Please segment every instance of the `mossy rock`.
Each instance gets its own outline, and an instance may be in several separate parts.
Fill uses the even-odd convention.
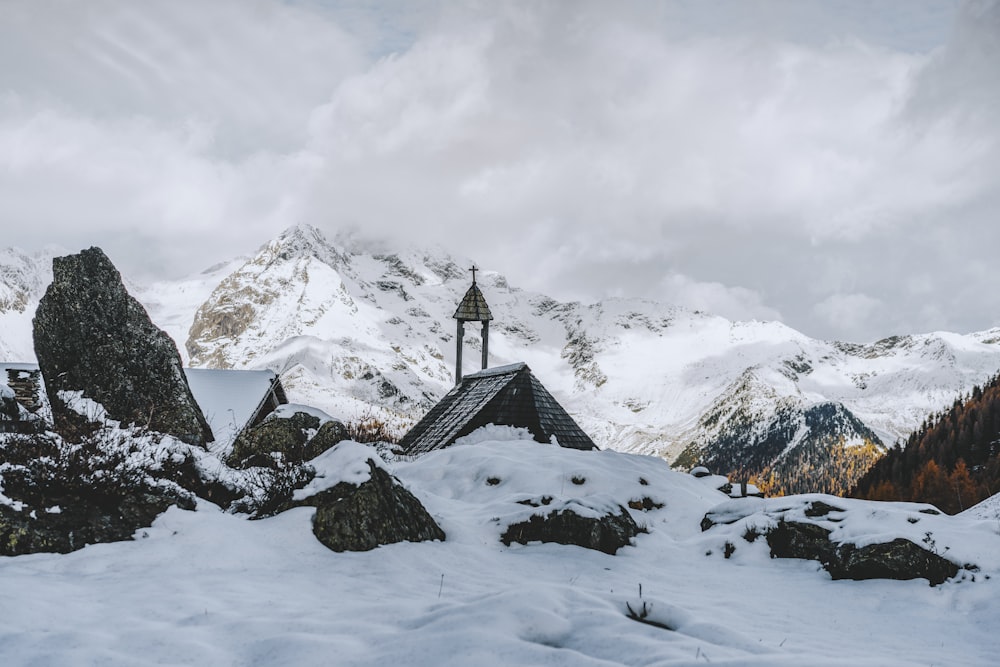
[[[513,542],[524,544],[535,541],[574,545],[614,555],[620,547],[629,545],[633,537],[645,531],[638,526],[624,507],[619,506],[619,513],[608,513],[598,518],[582,516],[569,509],[553,511],[546,515],[533,515],[528,520],[510,525],[501,536],[501,541],[508,546]]]
[[[243,469],[254,466],[275,468],[277,464],[274,454],[278,454],[286,463],[299,463],[312,459],[347,437],[346,427],[338,421],[332,420],[321,424],[321,420],[314,415],[299,411],[287,418],[273,416],[246,431],[238,437],[228,458],[228,462],[231,466]]]
[[[318,540],[333,551],[367,551],[383,545],[406,541],[413,542],[445,539],[445,534],[416,497],[387,472],[369,460],[371,475],[369,480],[359,485],[343,482],[311,498],[309,503],[318,507],[313,522],[313,531]]]
[[[340,442],[349,438],[346,426],[342,422],[335,420],[331,420],[322,424],[315,436],[306,443],[305,450],[305,460],[309,460],[321,454]]]

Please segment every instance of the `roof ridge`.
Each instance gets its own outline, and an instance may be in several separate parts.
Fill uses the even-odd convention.
[[[485,369],[472,373],[463,376],[463,382],[467,379],[474,379],[515,373],[527,368],[526,362],[516,362],[516,363]]]

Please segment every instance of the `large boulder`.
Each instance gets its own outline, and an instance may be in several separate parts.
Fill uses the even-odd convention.
[[[279,454],[282,462],[295,464],[310,460],[347,438],[347,431],[343,423],[333,419],[323,422],[318,416],[302,411],[296,411],[288,416],[273,414],[259,424],[248,429],[237,438],[228,459],[230,465],[237,468],[260,467],[274,468],[279,466],[274,454]]]
[[[190,391],[176,346],[170,337],[152,323],[142,305],[127,293],[119,273],[101,249],[94,247],[73,255],[55,258],[53,262],[53,280],[39,304],[33,322],[34,347],[57,425],[76,421],[76,416],[60,397],[60,392],[82,391],[83,396],[103,406],[109,418],[127,425],[145,426],[152,430],[173,435],[187,443],[201,445],[213,440],[211,429]]]
[[[731,501],[714,508],[702,520],[702,529],[721,531],[732,536],[724,549],[727,558],[736,551],[735,536],[751,543],[764,536],[772,558],[798,558],[818,561],[833,579],[862,580],[880,578],[903,580],[924,578],[933,586],[958,575],[960,565],[941,554],[950,552],[949,545],[939,552],[935,534],[948,532],[948,519],[931,506],[911,503],[880,503],[837,498],[815,494],[754,501]],[[975,565],[965,565],[973,571]]]
[[[872,544],[861,547],[850,544],[841,545],[837,550],[837,559],[825,567],[834,579],[853,579],[857,580],[883,578],[902,580],[918,578],[925,578],[934,586],[958,575],[959,568],[957,564],[910,541],[902,538],[898,538],[889,542]]]
[[[371,478],[359,484],[341,482],[309,499],[307,503],[317,507],[312,529],[320,542],[334,551],[367,551],[383,545],[406,541],[413,542],[445,539],[445,534],[416,497],[403,487],[383,468],[368,460]]]
[[[624,507],[619,506],[619,513],[607,513],[599,517],[583,516],[569,509],[555,510],[545,515],[532,515],[525,521],[510,525],[501,537],[501,541],[506,545],[516,542],[523,544],[534,541],[547,542],[579,546],[604,552],[610,554],[615,554],[619,548],[630,544],[632,538],[644,531],[638,526]]]
[[[774,558],[799,558],[819,561],[834,580],[841,579],[863,580],[880,578],[902,580],[925,578],[932,585],[937,585],[956,575],[959,570],[958,565],[904,538],[897,538],[890,541],[865,545],[860,547],[852,543],[836,544],[830,541],[831,531],[812,523],[779,521],[776,527],[767,534],[766,539]]]

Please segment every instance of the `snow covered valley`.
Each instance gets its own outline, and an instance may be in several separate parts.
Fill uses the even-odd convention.
[[[171,508],[129,542],[91,545],[69,555],[37,554],[0,559],[0,665],[703,665],[994,665],[1000,652],[1000,523],[995,519],[914,515],[922,506],[862,503],[872,515],[857,522],[864,530],[880,530],[879,540],[906,532],[909,522],[893,523],[891,510],[925,518],[937,551],[979,566],[935,587],[924,580],[834,581],[814,560],[772,559],[762,539],[749,544],[724,531],[700,529],[704,515],[719,504],[760,500],[729,501],[704,480],[670,470],[661,459],[613,452],[581,452],[522,441],[458,446],[387,466],[420,500],[446,532],[446,541],[394,544],[359,553],[333,553],[311,534],[312,508],[301,507],[258,522],[227,513],[202,500],[195,512]],[[664,507],[629,511],[647,531],[613,555],[568,544],[501,544],[502,526],[538,509],[517,502],[527,497],[551,496],[553,503],[593,510],[630,501],[642,492]],[[337,476],[320,457],[315,463],[321,475]],[[727,559],[725,542],[739,542]]]

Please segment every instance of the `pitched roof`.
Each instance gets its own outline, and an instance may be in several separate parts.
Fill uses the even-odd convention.
[[[488,321],[494,319],[484,296],[474,281],[460,303],[452,319],[467,321]]]
[[[534,376],[526,364],[519,363],[485,370],[466,376],[403,437],[399,444],[405,454],[414,455],[449,446],[458,438],[488,424],[504,425],[527,428],[538,442],[551,442],[553,435],[558,444],[565,447],[587,450],[596,449],[596,445]]]
[[[288,402],[277,374],[270,370],[245,370],[184,368],[192,394],[217,438],[212,449],[229,446],[245,428],[258,420],[262,411],[269,412],[275,405]]]

